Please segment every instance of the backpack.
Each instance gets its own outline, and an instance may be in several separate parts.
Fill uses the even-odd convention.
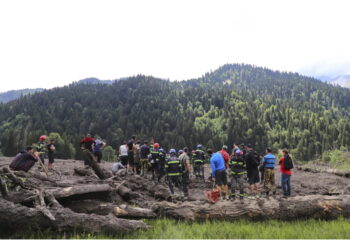
[[[284,169],[287,170],[293,169],[294,167],[291,157],[289,155],[285,155],[284,160]]]

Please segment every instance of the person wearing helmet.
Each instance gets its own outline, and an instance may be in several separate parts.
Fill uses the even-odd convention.
[[[196,177],[196,179],[202,179],[203,181],[205,180],[204,173],[204,169],[205,153],[202,149],[202,145],[200,144],[197,145],[197,150],[196,150],[193,158],[194,166],[194,173]]]
[[[155,177],[156,175],[159,176],[158,171],[159,173],[159,166],[160,154],[159,147],[160,147],[159,143],[154,143],[153,148],[151,148],[151,162],[150,160],[151,166],[152,176],[152,180],[155,180]]]
[[[179,157],[184,151],[185,150],[180,149],[178,152]]]
[[[243,152],[238,150],[234,152],[230,158],[229,165],[229,173],[231,177],[231,188],[230,199],[232,200],[236,199],[237,195],[236,194],[236,190],[239,189],[239,197],[242,202],[244,200],[243,199],[246,195],[244,189],[244,185],[247,173],[244,159],[243,158]]]
[[[45,142],[47,138],[47,136],[45,135],[43,135],[39,137],[39,142],[36,143],[32,145],[36,152],[38,152],[39,159],[44,165],[45,163],[45,144],[46,144]]]
[[[170,149],[169,154],[170,152],[170,157],[166,162],[165,168],[168,181],[169,188],[172,195],[174,195],[174,186],[177,187],[182,193],[182,189],[180,183],[180,178],[181,172],[180,161],[178,157],[176,155],[176,150],[174,149]]]

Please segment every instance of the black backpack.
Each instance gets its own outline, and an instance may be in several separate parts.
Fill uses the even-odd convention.
[[[284,158],[284,169],[286,170],[290,170],[294,168],[293,162],[291,158],[287,153]]]

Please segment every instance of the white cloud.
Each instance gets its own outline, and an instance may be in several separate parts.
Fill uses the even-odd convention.
[[[27,87],[50,87],[67,84],[73,81],[92,76],[104,79],[113,79],[141,73],[172,79],[186,79],[198,76],[225,63],[249,63],[281,70],[296,71],[331,58],[336,61],[350,58],[348,25],[348,4],[344,1],[331,0],[327,1],[242,1],[192,1],[188,0],[166,1],[147,0],[116,1],[98,0],[94,1],[72,0],[51,1],[37,0],[25,1],[0,1],[0,72],[1,90],[16,89]]]

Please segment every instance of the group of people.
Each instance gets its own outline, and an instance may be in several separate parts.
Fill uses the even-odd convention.
[[[234,144],[231,156],[227,151],[227,146],[223,146],[222,150],[215,153],[210,149],[206,150],[210,158],[210,164],[212,171],[212,179],[215,180],[217,187],[223,199],[236,199],[237,195],[241,200],[248,195],[245,190],[245,181],[248,180],[249,190],[249,195],[251,198],[260,197],[263,193],[267,197],[271,194],[276,195],[275,167],[276,165],[276,158],[272,153],[271,148],[267,148],[264,155],[260,155],[255,152],[251,144],[246,145],[248,146]],[[282,152],[283,155],[279,161],[281,176],[281,185],[283,193],[283,197],[286,198],[291,195],[291,186],[290,182],[292,173],[293,163],[289,154],[285,148]],[[228,190],[228,176],[231,176],[231,191]],[[263,188],[260,192],[260,183],[263,183]]]
[[[168,152],[160,147],[159,143],[144,141],[143,144],[133,136],[129,141],[122,144],[117,152],[120,161],[113,165],[112,172],[115,173],[122,169],[126,169],[127,173],[137,174],[144,176],[149,173],[153,181],[161,182],[166,181],[172,194],[175,193],[175,186],[179,189],[181,195],[188,198],[189,192],[188,186],[192,175],[196,179],[205,181],[205,164],[209,162],[211,169],[211,174],[209,178],[216,186],[218,192],[223,199],[230,199],[235,200],[238,196],[242,201],[245,196],[253,198],[265,195],[276,194],[276,187],[275,174],[276,158],[272,153],[271,149],[267,148],[264,155],[259,155],[254,150],[251,144],[246,145],[240,145],[234,144],[231,153],[225,144],[220,151],[215,152],[211,149],[204,150],[201,144],[197,145],[196,149],[191,151],[186,147],[180,150],[170,149]],[[55,141],[44,136],[40,136],[39,142],[29,147],[24,151],[17,154],[10,164],[11,170],[16,170],[29,171],[38,160],[42,165],[45,164],[46,154],[48,157],[48,169],[52,168],[54,161]],[[287,150],[282,150],[283,155],[279,161],[281,176],[281,184],[283,192],[283,197],[286,198],[291,195],[291,188],[290,181],[292,173],[293,163],[289,155]],[[80,141],[81,149],[92,155],[96,162],[101,163],[103,150],[107,144],[100,138],[94,138],[89,134]],[[90,160],[86,159],[84,165],[90,165]],[[264,184],[262,190],[260,190],[260,184]],[[247,183],[249,192],[246,192],[246,185]]]
[[[119,154],[120,162],[114,165],[116,172],[123,168],[127,169],[128,173],[134,173],[143,176],[147,173],[151,173],[151,179],[160,182],[165,179],[169,186],[171,193],[174,194],[174,187],[178,187],[179,191],[186,197],[188,197],[188,186],[190,182],[190,176],[194,176],[194,178],[205,180],[205,163],[209,161],[211,169],[211,175],[209,178],[214,182],[223,199],[230,199],[235,200],[238,196],[242,201],[245,196],[253,198],[263,195],[267,196],[276,194],[275,168],[276,164],[276,158],[272,153],[271,149],[267,148],[264,155],[259,155],[254,150],[251,144],[246,145],[240,145],[234,144],[231,153],[225,144],[220,151],[215,152],[211,149],[204,151],[201,144],[197,145],[196,150],[190,151],[186,146],[183,150],[170,149],[169,152],[160,147],[159,143],[150,143],[145,140],[143,144],[134,137],[130,140],[122,144],[119,149]],[[281,176],[281,184],[283,192],[283,197],[286,198],[291,195],[291,188],[290,181],[292,173],[293,164],[287,150],[282,150],[283,155],[279,161]],[[249,192],[246,192],[245,188],[247,181],[249,186]],[[262,190],[260,190],[260,184],[264,184]],[[228,184],[230,184],[231,188],[229,191]]]
[[[43,135],[44,136],[40,136],[39,141],[31,146],[26,147],[26,150],[18,153],[10,163],[10,169],[17,171],[23,171],[27,172],[38,162],[40,163],[41,167],[45,166],[45,159],[47,155],[48,161],[47,169],[50,170],[53,168],[54,160],[54,155],[56,150],[55,146],[55,142],[53,139],[49,139],[47,136]]]
[[[101,162],[103,155],[103,150],[106,146],[106,144],[100,137],[96,138],[96,139],[91,136],[91,134],[87,134],[80,142],[80,147],[81,149],[91,153],[93,154],[95,158],[98,163],[102,163]],[[87,166],[89,165],[89,160],[86,158],[84,161],[84,165]]]
[[[176,151],[176,149],[170,149],[168,153],[160,147],[159,143],[150,143],[146,141],[141,145],[141,141],[136,141],[136,137],[132,137],[132,139],[127,142],[122,144],[119,149],[119,156],[120,162],[114,165],[112,171],[116,172],[122,168],[127,168],[127,172],[138,174],[144,177],[147,173],[151,173],[151,179],[160,182],[166,177],[171,193],[174,194],[174,187],[179,188],[185,197],[188,197],[188,193],[189,175],[191,171],[190,157],[188,148],[184,148],[183,150]]]

